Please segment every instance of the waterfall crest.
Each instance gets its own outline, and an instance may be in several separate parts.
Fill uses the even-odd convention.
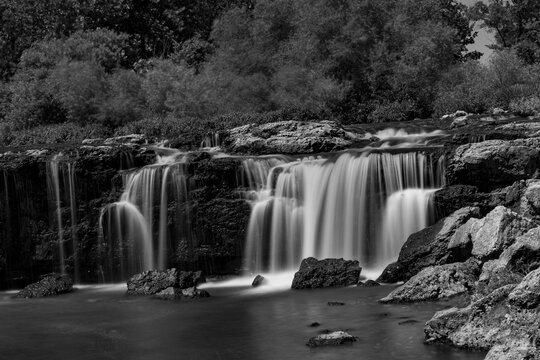
[[[348,152],[340,155],[335,159],[309,158],[278,164],[268,169],[268,160],[264,164],[244,163],[244,167],[260,176],[261,168],[266,174],[265,187],[251,190],[256,191],[248,231],[244,262],[245,268],[253,272],[294,270],[303,258],[311,256],[318,258],[340,257],[359,260],[364,268],[377,269],[396,259],[401,246],[410,234],[428,225],[430,194],[443,183],[443,159],[417,152],[390,153],[386,152]]]

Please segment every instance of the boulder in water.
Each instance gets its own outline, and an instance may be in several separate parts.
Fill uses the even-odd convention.
[[[178,273],[176,269],[172,268],[164,271],[156,270],[150,270],[135,275],[130,278],[127,283],[127,295],[152,295],[170,287],[178,287]]]
[[[73,289],[73,282],[72,278],[68,275],[54,274],[48,274],[43,276],[40,281],[33,283],[27,286],[18,293],[16,297],[23,298],[27,298],[51,296],[71,292]]]
[[[254,279],[252,283],[252,287],[257,287],[261,285],[263,285],[267,283],[267,279],[261,275],[257,275]]]
[[[299,271],[295,273],[292,285],[293,289],[317,288],[347,286],[355,285],[358,283],[361,271],[358,261],[354,260],[334,259],[330,259],[318,260],[311,257],[302,260]]]
[[[471,218],[480,216],[479,208],[475,207],[466,207],[456,211],[447,217],[441,220],[434,225],[413,234],[411,234],[401,249],[397,262],[389,265],[377,280],[378,282],[389,283],[393,283],[401,281],[406,281],[416,274],[424,268],[448,262],[449,253],[448,246],[449,241],[457,230]]]
[[[356,341],[356,337],[353,336],[343,331],[336,331],[326,334],[321,334],[315,337],[310,338],[308,341],[307,346],[311,347],[328,346],[333,346],[337,345],[350,344]]]
[[[366,280],[365,282],[361,282],[361,280],[357,285],[357,286],[362,287],[376,287],[381,285],[376,281],[372,280]]]
[[[384,303],[395,302],[409,302],[442,299],[471,292],[478,277],[479,265],[472,259],[464,263],[458,263],[429,267],[422,270],[403,285],[379,301]]]
[[[191,287],[189,288],[183,289],[182,288],[181,293],[183,297],[192,298],[203,298],[210,297],[210,295],[206,290],[202,290],[198,289],[195,287]]]

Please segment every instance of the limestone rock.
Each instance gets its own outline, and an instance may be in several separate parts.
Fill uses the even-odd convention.
[[[457,230],[470,219],[481,216],[478,207],[466,207],[456,211],[447,217],[441,220],[434,225],[420,231],[411,235],[401,249],[397,262],[388,266],[377,280],[384,283],[391,283],[408,280],[422,269],[431,266],[446,263],[449,255],[448,246],[449,241]],[[457,260],[467,260],[466,259],[455,259]]]
[[[530,138],[507,141],[503,140],[489,140],[478,143],[463,145],[457,148],[448,168],[448,176],[451,184],[461,184],[478,186],[482,190],[489,190],[508,185],[518,180],[532,178],[540,167],[540,138]]]
[[[319,260],[311,257],[303,260],[300,266],[299,271],[295,273],[292,285],[292,289],[319,288],[326,287],[349,286],[358,284],[361,271],[358,261],[339,259],[329,259]]]
[[[502,206],[498,206],[493,210],[483,219],[471,219],[455,232],[448,246],[451,251],[455,251],[455,249],[462,249],[472,245],[471,251],[471,255],[482,260],[486,260],[494,258],[513,243],[516,238],[535,226],[533,222],[510,210]]]
[[[540,268],[533,271],[526,275],[523,279],[508,296],[509,302],[511,304],[517,306],[521,308],[533,308],[537,307],[540,303]]]
[[[321,334],[315,337],[310,338],[307,344],[308,347],[330,346],[348,344],[352,343],[356,341],[356,337],[353,336],[343,331],[336,331],[328,334]]]
[[[478,277],[478,265],[473,261],[468,261],[464,263],[458,263],[435,266],[425,268],[400,287],[396,289],[379,301],[384,303],[393,302],[407,302],[442,299],[462,294],[467,294],[474,288],[474,284]]]
[[[73,281],[69,275],[51,274],[42,276],[40,281],[31,284],[27,286],[18,293],[17,297],[21,298],[25,298],[42,297],[56,295],[65,293],[73,291]]]
[[[299,154],[323,152],[341,150],[353,144],[353,138],[342,128],[334,122],[330,121],[312,122],[286,121],[281,121],[259,125],[247,125],[230,130],[227,138],[224,142],[229,151],[236,153],[261,154],[269,154],[273,153],[288,154]]]

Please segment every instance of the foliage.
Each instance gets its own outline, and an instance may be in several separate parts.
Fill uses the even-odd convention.
[[[521,116],[529,116],[536,115],[540,113],[540,97],[536,95],[532,95],[532,96],[516,99],[510,102],[509,106],[509,110],[515,114]]]

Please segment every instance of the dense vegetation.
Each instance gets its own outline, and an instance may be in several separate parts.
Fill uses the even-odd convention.
[[[540,3],[536,0],[493,0],[468,8],[453,0],[154,0],[0,0],[0,144],[17,145],[37,141],[59,142],[133,131],[149,132],[157,136],[184,133],[189,129],[216,129],[253,121],[261,122],[284,118],[332,118],[346,123],[392,121],[434,116],[458,110],[481,112],[500,107],[525,115],[540,111]],[[475,20],[496,33],[495,53],[486,64],[478,61],[481,54],[466,50],[473,43]]]

